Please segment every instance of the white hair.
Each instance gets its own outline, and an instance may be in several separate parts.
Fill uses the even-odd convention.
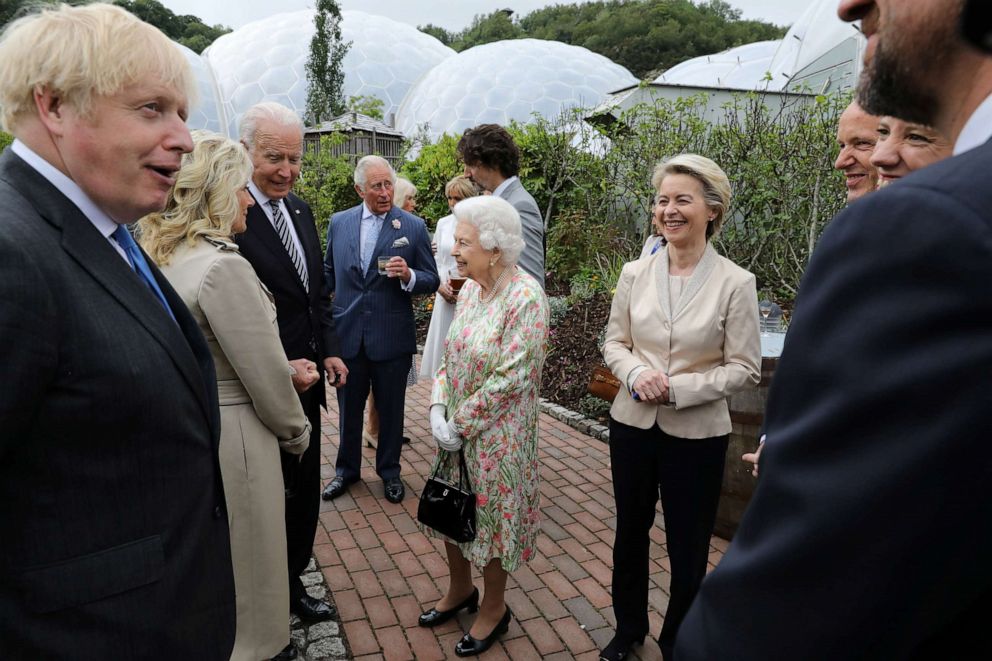
[[[407,197],[415,197],[417,193],[417,188],[410,180],[403,177],[397,177],[395,184],[393,201],[393,205],[401,208],[404,206]]]
[[[286,106],[273,102],[261,102],[248,109],[242,117],[239,124],[239,138],[249,149],[253,149],[260,122],[264,120],[274,121],[278,126],[297,128],[300,132],[301,138],[303,133],[303,122],[295,112]]]
[[[522,237],[522,228],[519,214],[511,204],[501,198],[493,196],[478,196],[465,199],[455,205],[453,212],[457,221],[471,223],[479,232],[479,241],[482,247],[487,250],[499,249],[501,254],[500,261],[505,265],[516,264],[525,246],[525,242]]]
[[[395,171],[389,161],[380,156],[374,155],[368,155],[363,157],[357,162],[354,173],[354,183],[364,190],[367,179],[367,173],[368,169],[374,166],[381,166],[389,169],[391,180],[395,186],[397,179]]]

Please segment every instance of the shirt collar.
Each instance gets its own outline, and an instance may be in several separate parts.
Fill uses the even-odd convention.
[[[76,183],[21,141],[15,140],[10,149],[54,186],[74,204],[105,238],[109,238],[118,227],[118,223],[96,205]]]
[[[388,213],[380,215],[377,215],[371,212],[371,211],[363,200],[362,207],[362,214],[361,219],[364,220],[373,217],[378,219],[384,221]]]
[[[965,124],[959,135],[954,147],[953,154],[957,155],[986,143],[992,136],[992,95],[989,95],[977,108]]]
[[[512,176],[507,178],[492,191],[492,196],[498,196],[515,181],[519,180],[517,176]]]

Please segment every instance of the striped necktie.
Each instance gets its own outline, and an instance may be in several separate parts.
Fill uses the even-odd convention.
[[[111,235],[124,251],[131,267],[141,280],[155,296],[158,301],[175,322],[175,317],[149,267],[142,253],[125,225],[120,224]]]
[[[302,256],[298,250],[292,238],[288,224],[281,211],[280,201],[272,199],[269,202],[273,217],[273,224],[289,256],[306,291],[309,292],[309,280]]]

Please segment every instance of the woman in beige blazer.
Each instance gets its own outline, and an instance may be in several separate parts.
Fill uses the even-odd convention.
[[[300,455],[308,446],[310,427],[292,383],[291,368],[317,377],[316,366],[308,361],[287,362],[276,328],[276,313],[272,298],[230,237],[245,230],[246,211],[254,202],[245,188],[251,173],[251,163],[243,146],[216,134],[194,132],[194,152],[186,155],[164,212],[140,220],[141,244],[159,266],[192,313],[209,344],[216,369],[221,417],[220,461],[228,511],[237,605],[237,631],[231,659],[255,661],[280,655],[295,656],[289,637],[283,483],[279,449]]]
[[[706,572],[710,537],[715,520],[731,423],[726,397],[760,380],[760,344],[755,276],[717,254],[708,241],[720,227],[730,199],[730,184],[724,172],[711,160],[695,155],[681,155],[658,165],[651,180],[656,189],[655,220],[660,225],[665,244],[661,250],[624,266],[614,296],[603,352],[607,365],[624,384],[611,407],[610,450],[617,514],[613,583],[616,635],[600,656],[609,661],[621,660],[648,632],[647,608],[649,535],[660,493],[672,576],[669,603],[659,641],[664,659],[671,661],[675,635]]]

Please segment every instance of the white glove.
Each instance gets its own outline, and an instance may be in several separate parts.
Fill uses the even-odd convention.
[[[447,427],[449,438],[446,443],[439,442],[439,445],[444,449],[450,452],[457,452],[462,448],[463,442],[463,438],[455,429],[453,421],[447,423]]]
[[[453,434],[450,426],[446,419],[446,407],[441,404],[433,404],[430,410],[430,422],[433,437],[440,448],[452,452],[458,451],[461,447],[462,442],[460,436],[456,433]]]

